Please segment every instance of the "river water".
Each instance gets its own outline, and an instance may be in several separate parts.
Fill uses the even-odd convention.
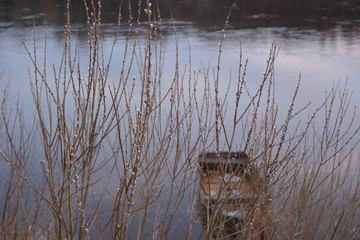
[[[294,0],[292,4],[285,4],[281,0],[273,1],[272,5],[266,1],[257,1],[249,5],[238,0],[234,5],[228,1],[170,1],[162,0],[159,4],[163,20],[165,57],[167,62],[173,61],[175,46],[173,26],[173,20],[179,35],[180,58],[184,65],[187,63],[190,43],[193,68],[202,65],[216,66],[218,45],[226,16],[232,10],[224,44],[222,63],[224,73],[231,69],[236,70],[238,64],[240,44],[243,52],[243,59],[249,59],[248,76],[249,84],[256,88],[263,73],[271,45],[275,40],[280,50],[276,62],[277,97],[280,102],[289,98],[291,91],[295,86],[300,73],[302,78],[300,93],[299,106],[311,101],[316,105],[323,100],[324,92],[338,82],[344,84],[347,80],[349,89],[354,91],[353,104],[359,105],[360,99],[356,91],[360,86],[360,6],[353,1],[345,2],[330,1],[321,4],[317,1],[306,3]],[[63,33],[65,5],[55,1],[1,1],[0,8],[0,64],[2,84],[9,82],[13,92],[21,91],[25,104],[31,100],[28,88],[28,69],[31,65],[21,41],[24,41],[30,48],[33,36],[33,22],[37,25],[38,42],[43,42],[43,34],[47,34],[48,56],[47,63],[58,63],[63,49]],[[103,28],[102,45],[105,53],[109,52],[115,36],[118,1],[106,1],[103,5]],[[84,10],[80,3],[74,2],[71,7],[73,24],[81,23],[84,18]],[[86,32],[79,31],[80,45],[86,49]],[[127,6],[122,6],[123,18],[126,22]],[[165,69],[164,76],[172,77],[173,73]],[[224,74],[223,81],[227,82],[230,77]],[[128,26],[124,23],[124,35]],[[170,9],[174,20],[169,17]]]

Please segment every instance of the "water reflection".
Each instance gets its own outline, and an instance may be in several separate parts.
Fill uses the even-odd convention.
[[[266,28],[260,27],[249,29],[231,29],[227,31],[223,49],[222,68],[221,72],[223,87],[227,88],[232,76],[236,76],[241,44],[244,59],[249,59],[249,65],[247,71],[247,80],[250,91],[258,88],[265,66],[271,44],[275,38],[280,47],[276,65],[277,99],[279,103],[280,111],[288,107],[287,102],[290,98],[301,70],[302,80],[298,102],[299,106],[303,106],[312,100],[314,108],[322,102],[324,91],[331,88],[334,82],[348,78],[350,90],[360,88],[359,82],[360,74],[358,66],[360,61],[360,28],[343,22],[338,22],[339,26],[328,29],[321,30],[305,28],[271,27]],[[189,55],[191,55],[192,69],[197,69],[201,66],[216,66],[219,39],[221,34],[221,27],[214,31],[210,31],[206,28],[200,28],[197,23],[191,22],[175,21],[179,42],[180,65],[184,68],[187,63]],[[32,47],[33,30],[29,28],[22,28],[12,27],[0,31],[2,53],[0,57],[0,63],[3,81],[11,80],[11,84],[14,91],[21,90],[27,85],[29,79],[27,70],[30,62],[20,41],[25,40],[28,46]],[[119,37],[115,47],[115,56],[112,61],[109,77],[116,82],[118,78],[118,70],[116,66],[120,66],[128,31],[128,27],[125,23],[119,30],[115,24],[102,24],[102,43],[101,47],[105,57],[111,51],[117,32]],[[59,62],[58,56],[62,55],[64,40],[63,26],[39,26],[37,30],[37,46],[40,54],[44,46],[44,34],[47,33],[47,61],[50,66]],[[168,81],[165,79],[172,79],[175,59],[174,27],[172,21],[162,21],[164,55],[165,59],[163,77],[165,86]],[[84,26],[78,25],[79,32],[77,36],[79,41],[80,53],[85,59],[88,50],[86,30]],[[31,92],[23,90],[21,93],[24,103],[31,104],[32,100]],[[139,40],[146,34],[147,28],[145,24],[141,24],[136,36]],[[360,104],[360,98],[354,95],[353,100],[354,105]],[[73,32],[77,31],[75,25]],[[28,109],[33,109],[31,105]]]
[[[339,19],[360,20],[360,3],[356,1],[344,0],[340,2],[332,0],[326,1],[311,1],[295,0],[289,1],[285,0],[267,1],[259,0],[255,1],[205,0],[190,1],[170,0],[161,0],[157,3],[163,19],[167,19],[171,18],[171,12],[175,20],[196,22],[200,24],[209,26],[209,22],[221,26],[232,7],[231,23],[243,27],[266,26],[297,26],[301,25],[306,26],[327,26],[332,25]],[[66,1],[62,1],[54,0],[50,1],[42,0],[39,1],[3,0],[0,3],[0,20],[3,24],[2,27],[6,27],[6,23],[12,22],[16,24],[31,24],[34,18],[38,24],[50,23],[57,25],[63,25],[65,18],[64,14],[66,11]],[[101,5],[102,9],[102,22],[107,23],[116,23],[120,6],[122,19],[126,22],[129,18],[129,5],[128,1],[113,0],[111,1],[102,1]],[[86,13],[83,5],[83,1],[71,1],[70,6],[72,22],[83,23],[86,19]],[[135,0],[130,8],[133,16],[137,16],[138,4]],[[142,1],[141,9],[145,8],[146,1]],[[145,14],[142,14],[142,20],[145,20]]]

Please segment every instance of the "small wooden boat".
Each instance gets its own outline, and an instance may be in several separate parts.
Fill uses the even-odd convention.
[[[199,200],[200,216],[203,225],[215,234],[220,234],[219,238],[226,236],[232,236],[236,239],[240,232],[244,231],[244,225],[251,226],[253,233],[258,216],[260,215],[260,209],[257,205],[257,193],[254,184],[258,175],[248,167],[250,163],[250,159],[246,153],[242,152],[222,152],[218,153],[212,152],[205,152],[199,156],[198,163],[198,170],[200,178]]]
[[[200,155],[199,160],[200,190],[200,200],[202,204],[210,207],[215,204],[222,204],[222,211],[228,215],[235,216],[241,214],[240,208],[243,208],[244,203],[250,202],[254,196],[254,192],[250,184],[251,177],[250,174],[245,171],[246,167],[249,163],[249,157],[243,152],[221,152],[217,154],[213,152],[208,152]]]

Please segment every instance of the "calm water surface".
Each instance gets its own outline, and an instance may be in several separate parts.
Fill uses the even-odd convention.
[[[360,21],[359,6],[344,2],[341,6],[330,1],[328,5],[322,6],[315,2],[295,11],[297,1],[285,8],[280,0],[271,9],[260,0],[252,5],[236,3],[237,7],[233,9],[225,41],[222,62],[222,81],[228,83],[231,71],[234,82],[241,44],[244,59],[249,59],[248,80],[250,87],[257,89],[271,45],[275,40],[280,49],[276,63],[277,97],[280,103],[289,99],[300,73],[302,78],[299,106],[309,101],[320,103],[323,99],[324,92],[340,81],[342,85],[347,79],[349,89],[354,91],[353,104],[360,105],[360,98],[356,91],[360,86]],[[48,39],[47,64],[58,64],[63,48],[63,14],[65,10],[63,5],[29,1],[22,5],[16,1],[11,5],[2,0],[0,31],[0,64],[2,85],[9,81],[13,92],[21,91],[24,103],[28,103],[30,99],[28,70],[31,66],[30,61],[25,52],[22,42],[23,40],[30,48],[33,36],[32,21],[35,20],[37,26],[37,36],[41,53],[45,31]],[[188,47],[190,43],[193,69],[197,68],[200,64],[212,67],[216,66],[218,46],[225,17],[229,11],[231,4],[226,1],[197,1],[193,2],[169,1],[162,1],[160,5],[165,19],[163,25],[165,32],[164,38],[165,58],[164,79],[173,77],[175,46],[172,21],[167,21],[168,9],[172,9],[180,41],[180,60],[183,67],[188,63]],[[115,37],[116,1],[110,1],[103,5],[104,18],[102,45],[105,54],[109,52]],[[114,57],[114,66],[120,62],[127,26],[124,26],[122,39],[117,46],[118,58]],[[74,22],[80,21],[84,10],[74,2],[72,10]],[[86,32],[80,32],[80,45],[86,55]],[[109,76],[116,79],[117,69],[113,69]],[[288,16],[289,12],[294,12],[294,16]]]

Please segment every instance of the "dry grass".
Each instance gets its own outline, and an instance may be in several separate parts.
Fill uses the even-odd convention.
[[[336,86],[326,94],[323,104],[310,114],[307,122],[298,122],[298,116],[308,114],[309,105],[298,108],[296,102],[301,78],[289,102],[286,119],[279,119],[275,93],[274,64],[278,50],[275,44],[271,47],[260,86],[253,94],[248,88],[246,70],[248,62],[239,53],[238,78],[225,93],[220,91],[222,48],[228,20],[220,37],[217,66],[213,69],[205,68],[193,70],[190,59],[179,59],[179,40],[174,25],[174,39],[176,47],[173,79],[163,79],[164,55],[161,22],[157,8],[147,2],[145,12],[141,2],[129,7],[138,8],[139,15],[124,21],[119,13],[119,24],[128,24],[129,29],[125,45],[121,47],[122,64],[118,69],[118,78],[115,82],[109,78],[110,62],[119,54],[116,46],[119,36],[115,36],[113,47],[106,60],[101,45],[101,6],[92,1],[83,1],[87,10],[88,44],[87,59],[80,55],[76,31],[72,30],[71,20],[68,9],[63,54],[58,65],[48,66],[46,56],[46,47],[39,51],[35,32],[32,46],[23,43],[33,64],[33,72],[29,72],[30,84],[34,102],[34,122],[24,122],[21,106],[7,103],[7,94],[3,95],[1,104],[0,141],[0,164],[2,169],[0,177],[1,239],[167,239],[171,237],[191,239],[232,238],[248,239],[259,238],[259,232],[254,230],[252,216],[263,206],[261,221],[262,237],[268,239],[359,239],[359,177],[355,162],[360,158],[355,151],[359,142],[359,127],[350,103],[351,98],[347,89]],[[221,210],[221,204],[202,229],[197,205],[198,191],[197,159],[200,153],[210,150],[233,151],[244,150],[252,159],[248,172],[258,175],[252,184],[257,194],[238,233],[217,230],[227,219],[221,221],[216,212]],[[140,19],[144,14],[147,19],[147,40],[139,39]],[[180,69],[184,61],[188,62],[188,69]],[[170,88],[162,87],[170,81]],[[37,58],[41,51],[44,59]]]

